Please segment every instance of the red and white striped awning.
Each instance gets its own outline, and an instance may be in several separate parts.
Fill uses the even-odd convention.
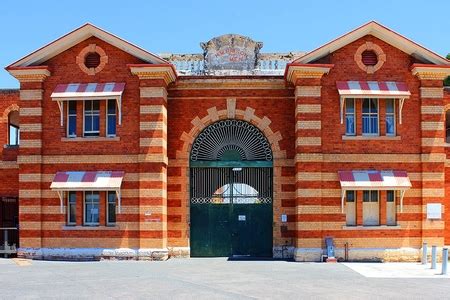
[[[57,172],[50,187],[52,190],[61,191],[115,191],[120,189],[124,175],[124,171],[74,171],[72,172]]]
[[[411,183],[406,171],[393,170],[387,171],[365,170],[367,171],[339,171],[338,174],[342,190],[405,190],[411,188]]]
[[[368,98],[372,97],[379,98],[409,98],[411,94],[407,87],[406,83],[402,82],[384,81],[337,81],[336,84],[340,97],[355,98]]]
[[[51,95],[51,98],[56,101],[67,100],[83,100],[104,99],[108,99],[112,98],[115,99],[121,97],[125,87],[125,83],[116,83],[113,82],[109,83],[80,83],[62,84],[58,84],[57,86]]]

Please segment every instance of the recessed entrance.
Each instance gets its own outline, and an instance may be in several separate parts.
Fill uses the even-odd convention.
[[[272,153],[269,143],[261,131],[248,122],[235,120],[223,120],[210,125],[202,131],[194,142],[191,153],[190,167],[190,237],[191,257],[235,256],[272,257],[273,188]]]

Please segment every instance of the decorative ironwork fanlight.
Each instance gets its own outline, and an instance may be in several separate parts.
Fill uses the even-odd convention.
[[[273,157],[270,144],[262,132],[256,127],[248,122],[239,120],[230,119],[219,121],[208,126],[201,132],[194,142],[191,152],[191,161],[234,161],[238,160],[243,161],[272,161]]]

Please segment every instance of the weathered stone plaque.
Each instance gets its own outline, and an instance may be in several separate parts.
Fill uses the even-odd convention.
[[[205,67],[206,71],[212,73],[219,73],[228,70],[247,71],[251,72],[257,65],[257,63],[259,52],[263,45],[261,42],[256,42],[248,37],[234,34],[221,35],[223,36],[216,37],[205,43],[201,43],[201,46],[204,51]]]

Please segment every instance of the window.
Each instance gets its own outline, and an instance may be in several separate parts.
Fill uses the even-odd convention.
[[[362,131],[363,135],[378,135],[378,99],[363,99],[362,118]]]
[[[116,223],[116,192],[114,191],[110,191],[108,192],[107,193],[107,225],[112,225]]]
[[[363,191],[363,225],[379,225],[379,208],[378,195],[378,191],[369,191],[365,190],[367,191]]]
[[[84,136],[99,136],[99,100],[86,100],[84,103]]]
[[[17,146],[19,145],[20,137],[19,116],[19,112],[17,111],[11,111],[8,116],[8,145],[11,146]]]
[[[84,217],[85,217],[84,221],[84,225],[91,226],[98,226],[99,224],[99,192],[85,192],[84,197]]]
[[[396,124],[395,117],[395,103],[393,99],[386,99],[386,135],[389,136],[395,136],[395,122]]]
[[[68,101],[68,108],[67,127],[67,136],[70,137],[75,137],[77,136],[76,131],[76,125],[77,121],[76,110],[77,102],[75,101]]]
[[[106,122],[107,132],[107,136],[111,137],[116,136],[116,100],[108,100],[107,103],[107,118]]]
[[[356,224],[356,192],[354,191],[346,191],[346,224],[349,226],[355,226]]]
[[[390,226],[396,225],[396,208],[395,195],[395,191],[387,191],[386,200],[387,201],[386,208],[387,209],[386,214],[386,219],[387,225],[392,225]]]
[[[346,135],[354,135],[356,134],[355,117],[355,99],[345,99],[345,110],[346,130]]]
[[[70,225],[76,225],[76,192],[72,191],[71,191],[69,192],[68,193],[68,202],[67,209],[68,207],[67,214],[67,224]]]

